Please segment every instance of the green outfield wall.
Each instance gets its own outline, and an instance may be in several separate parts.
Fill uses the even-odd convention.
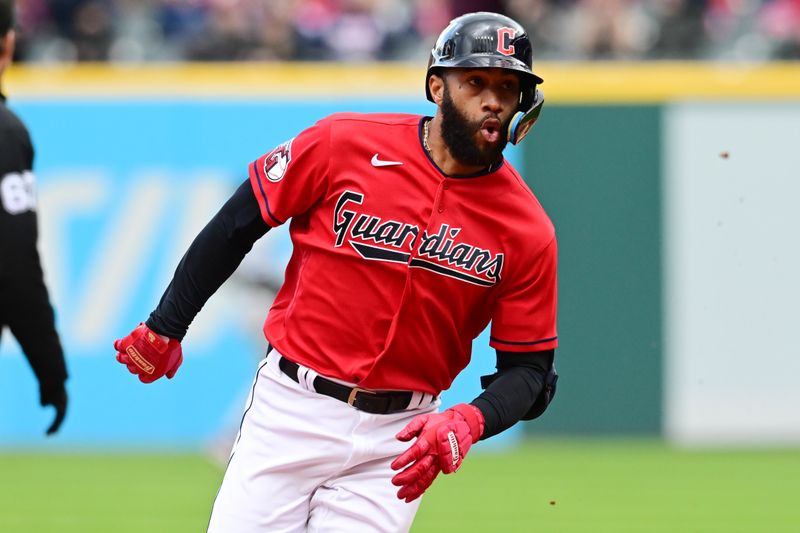
[[[557,358],[561,378],[557,400],[548,413],[529,427],[536,432],[659,432],[661,425],[662,353],[660,203],[660,107],[649,105],[554,105],[545,109],[540,121],[525,142],[524,175],[555,224],[559,243],[559,346]]]

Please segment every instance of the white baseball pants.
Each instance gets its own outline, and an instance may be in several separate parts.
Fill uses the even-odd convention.
[[[406,503],[396,497],[397,488],[389,482],[395,473],[389,464],[411,444],[397,441],[394,436],[414,417],[438,409],[439,399],[427,394],[415,393],[408,410],[383,415],[361,412],[341,401],[313,391],[314,371],[299,371],[301,384],[282,373],[278,365],[280,355],[274,350],[260,364],[225,475],[213,506],[208,533],[399,532],[409,531],[420,502]]]

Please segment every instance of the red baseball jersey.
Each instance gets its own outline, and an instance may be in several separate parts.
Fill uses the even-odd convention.
[[[328,116],[251,164],[250,180],[265,222],[274,228],[291,218],[290,233],[294,248],[283,283],[264,324],[265,337],[284,355],[323,374],[375,390],[413,390],[437,394],[448,388],[458,373],[470,362],[472,341],[492,322],[490,346],[507,351],[536,351],[556,348],[557,246],[553,225],[532,192],[506,160],[488,172],[466,177],[450,177],[442,173],[424,149],[422,139],[424,117],[401,114],[346,114]]]

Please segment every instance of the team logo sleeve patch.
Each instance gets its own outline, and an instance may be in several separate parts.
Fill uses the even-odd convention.
[[[291,151],[292,139],[280,145],[264,158],[263,170],[268,180],[272,182],[278,182],[283,178],[291,161]]]
[[[324,192],[328,175],[329,143],[329,127],[323,121],[301,132],[298,136],[283,143],[259,158],[250,165],[250,179],[254,194],[258,201],[262,217],[268,225],[275,227],[282,224],[291,217],[305,213]]]

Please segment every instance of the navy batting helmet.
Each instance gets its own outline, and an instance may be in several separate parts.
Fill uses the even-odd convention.
[[[538,117],[544,98],[537,86],[544,80],[532,71],[532,45],[524,28],[511,18],[499,14],[486,12],[478,12],[463,15],[452,20],[439,36],[430,56],[426,78],[426,95],[429,101],[433,101],[428,84],[430,77],[441,69],[450,68],[500,68],[519,72],[521,80],[521,90],[518,111],[510,123],[508,134],[509,141],[514,145],[523,139]]]

